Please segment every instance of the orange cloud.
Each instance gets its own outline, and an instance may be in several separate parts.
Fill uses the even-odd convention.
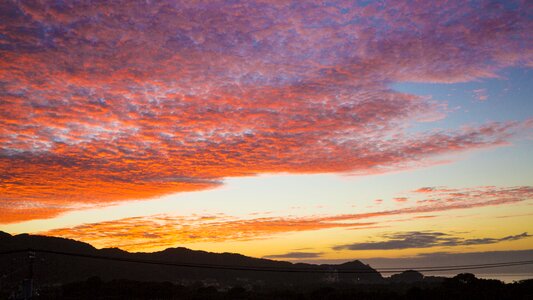
[[[160,215],[128,218],[98,223],[84,224],[70,228],[61,228],[48,231],[41,234],[77,239],[90,243],[98,247],[119,247],[126,250],[140,251],[157,250],[168,247],[174,247],[185,244],[200,242],[211,242],[238,241],[268,238],[274,235],[292,232],[309,231],[333,228],[362,229],[379,227],[381,223],[387,223],[392,221],[374,221],[361,223],[360,220],[382,217],[414,214],[413,219],[420,218],[431,218],[435,215],[416,215],[421,213],[446,211],[479,207],[510,204],[533,199],[533,187],[513,187],[509,188],[481,187],[480,188],[454,189],[448,193],[436,193],[425,200],[436,200],[431,202],[423,200],[419,201],[419,205],[399,209],[360,213],[323,216],[293,217],[276,217],[242,218],[218,214],[214,215],[186,217],[182,216]],[[456,196],[457,191],[461,191],[462,197]],[[406,220],[395,220],[394,222]]]
[[[273,217],[249,219],[244,219],[228,216],[211,216],[191,217],[160,215],[129,218],[113,221],[81,225],[70,228],[57,229],[48,231],[42,234],[79,239],[97,246],[106,247],[119,247],[123,249],[137,251],[141,250],[160,249],[188,243],[203,242],[221,242],[229,240],[248,240],[259,239],[282,233],[344,227],[357,228],[366,228],[374,223],[336,223],[324,221],[319,218]]]
[[[91,1],[75,5],[42,1],[10,1],[2,3],[0,54],[0,188],[2,206],[1,223],[56,216],[60,212],[96,205],[214,187],[226,177],[282,172],[303,173],[350,172],[365,174],[411,167],[438,155],[506,144],[526,124],[518,122],[491,123],[474,127],[412,134],[405,129],[414,122],[429,122],[445,117],[446,103],[391,90],[390,83],[404,81],[435,82],[461,82],[484,77],[495,77],[502,68],[532,63],[532,54],[527,42],[531,22],[523,3],[500,5],[482,1],[475,5],[464,5],[462,1],[449,1],[445,9],[431,3],[418,3],[416,7],[397,0],[386,5],[343,3],[339,9],[312,2],[290,5],[284,2],[250,1],[243,3],[176,1],[139,2],[117,1],[105,4]]]
[[[395,202],[400,203],[404,203],[408,201],[409,199],[406,197],[397,197],[393,199]]]

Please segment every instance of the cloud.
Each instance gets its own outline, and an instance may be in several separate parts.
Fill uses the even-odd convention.
[[[409,199],[405,197],[397,197],[393,199],[395,202],[400,203],[404,203],[408,201]]]
[[[188,243],[207,242],[242,241],[267,238],[277,234],[284,233],[346,227],[351,228],[366,228],[375,224],[371,222],[358,223],[354,222],[331,222],[321,217],[276,217],[242,218],[223,215],[197,216],[190,217],[171,215],[155,215],[143,217],[135,217],[105,222],[84,224],[69,228],[54,229],[40,234],[73,238],[87,242],[98,247],[118,247],[125,250],[142,251],[162,249]]]
[[[331,5],[313,1],[295,4],[267,1],[224,2],[168,1],[145,2],[117,1],[106,3],[88,0],[82,3],[2,1],[0,35],[0,161],[1,201],[12,208],[1,215],[3,223],[55,216],[62,212],[135,199],[145,199],[172,193],[218,187],[224,178],[276,172],[303,173],[348,172],[367,174],[416,167],[418,162],[430,163],[437,155],[503,145],[525,125],[519,122],[488,123],[483,125],[414,134],[406,129],[416,122],[429,122],[443,118],[447,111],[446,104],[435,100],[391,90],[390,83],[406,81],[454,83],[496,76],[502,68],[532,64],[532,53],[529,44],[530,20],[524,2],[502,5],[485,0],[464,6],[463,1],[449,1],[445,7],[423,2],[414,6],[402,1],[362,5],[345,0]]]
[[[427,231],[412,231],[410,232],[402,232],[384,235],[382,241],[358,243],[334,246],[333,250],[394,250],[416,248],[426,248],[442,246],[448,247],[455,246],[463,246],[489,244],[493,244],[501,242],[518,240],[532,237],[525,232],[521,234],[503,237],[501,238],[481,238],[467,239],[441,232]]]
[[[487,90],[485,89],[476,89],[472,91],[474,95],[475,98],[480,101],[486,101],[488,99]]]
[[[437,216],[433,215],[422,215],[413,217],[415,219],[425,219],[434,218]]]
[[[512,218],[529,216],[533,216],[533,213],[527,213],[525,214],[518,214],[504,215],[498,216],[495,218]]]
[[[264,256],[264,258],[271,259],[300,259],[313,258],[317,258],[319,257],[324,253],[320,252],[288,252],[288,253]]]
[[[103,222],[82,224],[71,228],[59,228],[39,233],[41,234],[75,239],[87,242],[97,247],[119,247],[125,250],[142,251],[158,250],[184,244],[203,242],[243,241],[268,238],[285,233],[341,228],[358,230],[363,229],[381,227],[385,224],[404,220],[386,220],[391,216],[411,216],[412,219],[434,217],[425,214],[429,212],[434,213],[461,209],[517,203],[533,199],[533,187],[511,187],[507,188],[487,187],[460,189],[446,187],[447,193],[437,192],[433,195],[423,195],[429,198],[411,204],[411,206],[397,209],[360,213],[329,215],[295,216],[266,216],[250,215],[245,218],[221,214],[184,216],[168,215],[157,215],[128,218]],[[390,236],[384,242],[357,244],[353,247],[390,247],[431,247],[435,245],[453,246],[462,245],[487,244],[529,237],[528,233],[496,239],[463,239],[436,232],[415,232]],[[348,248],[353,245],[339,245],[338,249]]]
[[[419,193],[431,193],[435,191],[437,189],[434,187],[422,187],[412,192]]]

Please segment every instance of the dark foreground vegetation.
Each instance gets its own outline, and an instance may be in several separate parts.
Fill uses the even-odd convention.
[[[477,279],[473,274],[460,274],[453,278],[446,279],[441,282],[394,283],[372,284],[325,284],[304,286],[282,287],[251,285],[224,287],[198,282],[186,286],[167,282],[143,282],[127,280],[119,280],[103,281],[97,277],[92,277],[85,281],[77,282],[54,286],[42,287],[33,299],[366,299],[440,299],[471,300],[510,299],[517,300],[533,299],[533,279],[507,284],[497,280],[491,280]],[[9,295],[3,294],[1,299],[8,299]]]
[[[23,234],[14,236],[0,232],[0,299],[200,299],[416,299],[490,300],[494,299],[533,300],[533,279],[509,284],[496,280],[477,279],[473,274],[460,274],[453,278],[426,276],[414,270],[408,270],[385,278],[372,267],[357,260],[333,265],[295,264],[288,262],[254,258],[232,253],[212,253],[181,248],[172,248],[152,253],[131,253],[117,249],[97,249],[88,244],[68,239]]]

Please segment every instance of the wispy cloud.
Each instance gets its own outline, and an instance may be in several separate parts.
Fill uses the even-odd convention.
[[[287,252],[289,253],[270,255],[264,256],[264,258],[273,259],[298,259],[317,258],[319,257],[324,253],[320,252]]]
[[[487,90],[485,89],[476,89],[472,91],[474,95],[475,98],[480,101],[486,101],[488,99]]]
[[[427,231],[413,231],[409,232],[402,232],[383,235],[381,241],[377,241],[339,245],[332,248],[335,250],[394,250],[414,248],[427,248],[441,246],[451,247],[452,246],[463,246],[489,244],[493,244],[501,242],[517,240],[531,237],[532,236],[525,232],[521,234],[496,238],[478,238],[468,239],[441,232]]]
[[[240,241],[262,239],[277,234],[283,233],[345,227],[354,228],[363,228],[370,227],[375,223],[369,222],[362,223],[346,222],[332,222],[325,218],[315,217],[281,217],[241,218],[223,215],[201,216],[188,217],[169,215],[155,215],[151,216],[128,218],[105,222],[79,225],[72,228],[64,228],[52,230],[42,233],[48,235],[75,238],[92,244],[99,247],[119,247],[126,250],[147,250],[160,249],[189,243],[206,242],[222,242],[230,240],[236,240]]]
[[[395,202],[400,203],[404,203],[408,201],[409,199],[406,197],[397,197],[393,199]]]
[[[402,1],[374,2],[362,5],[352,1],[340,1],[332,5],[317,1],[298,2],[258,1],[231,2],[223,1],[118,1],[110,2],[86,1],[82,3],[6,1],[2,3],[0,54],[0,195],[5,207],[0,214],[0,222],[5,223],[55,216],[64,211],[128,200],[149,198],[171,193],[217,187],[225,177],[281,172],[302,173],[346,172],[365,174],[413,167],[438,155],[506,144],[525,124],[518,122],[487,123],[482,125],[414,134],[405,129],[415,122],[429,122],[445,117],[447,104],[427,98],[390,90],[391,82],[463,82],[486,77],[497,77],[499,69],[520,65],[533,65],[529,45],[530,19],[524,2],[502,5],[487,0],[466,5],[461,1],[448,1],[445,6],[423,1],[414,6]]]
[[[195,215],[190,217],[170,215],[158,215],[120,219],[105,222],[84,224],[69,228],[59,228],[41,234],[77,239],[87,242],[99,247],[118,247],[128,250],[155,250],[188,243],[207,242],[239,241],[269,238],[275,235],[292,232],[310,231],[335,228],[360,229],[380,227],[395,220],[379,220],[375,218],[395,216],[410,216],[422,218],[433,217],[424,214],[428,212],[434,213],[455,210],[497,205],[505,205],[533,199],[533,187],[515,187],[511,188],[481,187],[480,188],[458,189],[448,188],[449,192],[445,194],[439,192],[432,196],[425,195],[430,199],[416,202],[412,206],[395,209],[361,213],[313,216],[277,216],[259,217],[252,215],[246,218],[220,214],[214,215]],[[354,247],[389,247],[403,245],[407,247],[430,247],[447,244],[447,246],[490,243],[530,237],[526,234],[495,239],[472,239],[466,240],[436,232],[415,232],[410,234],[392,236],[387,240],[380,242],[355,245]],[[337,249],[348,249],[351,245],[339,245]]]

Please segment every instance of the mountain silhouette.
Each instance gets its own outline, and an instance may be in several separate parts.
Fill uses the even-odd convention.
[[[123,279],[143,281],[167,281],[183,283],[190,283],[198,281],[210,281],[223,283],[240,282],[257,282],[279,284],[306,284],[316,282],[380,282],[383,278],[379,272],[357,260],[335,265],[331,264],[320,265],[279,261],[255,258],[233,253],[214,253],[192,250],[183,247],[169,248],[159,252],[147,253],[140,252],[132,253],[116,248],[97,249],[89,244],[70,239],[26,234],[12,235],[0,231],[0,252],[33,249],[37,250],[33,259],[33,278],[37,284],[59,284],[84,280],[95,276],[104,280]],[[0,275],[5,282],[16,282],[30,276],[30,260],[28,251],[0,255]],[[141,263],[131,261],[145,261],[175,264],[201,265],[205,268]],[[82,257],[52,252],[70,253],[89,257]],[[271,271],[242,270],[249,268]],[[229,267],[234,269],[221,269],[216,266]],[[342,273],[346,271],[356,271],[359,273]]]

